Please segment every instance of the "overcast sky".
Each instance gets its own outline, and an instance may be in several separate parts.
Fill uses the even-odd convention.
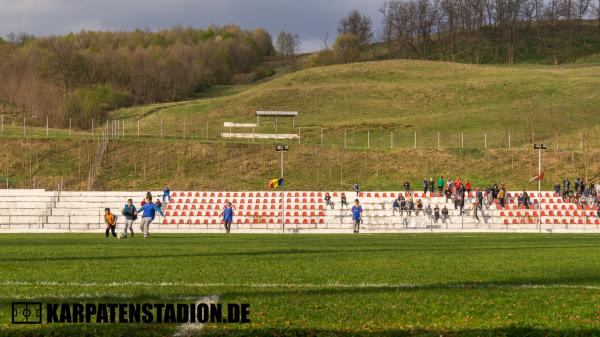
[[[25,32],[39,36],[62,34],[84,30],[131,30],[138,28],[155,30],[172,27],[177,24],[205,27],[211,24],[220,25],[233,23],[245,28],[263,27],[270,31],[274,39],[279,31],[284,30],[297,33],[302,40],[301,51],[311,51],[320,48],[320,40],[324,32],[329,32],[329,45],[334,40],[337,21],[351,9],[356,9],[372,18],[375,30],[379,31],[381,21],[378,10],[384,0],[0,0],[0,35],[5,36],[11,32]]]

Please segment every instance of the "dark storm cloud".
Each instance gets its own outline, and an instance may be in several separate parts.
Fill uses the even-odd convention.
[[[65,33],[83,30],[131,30],[137,28],[148,28],[152,30],[171,27],[177,24],[205,27],[211,24],[220,25],[234,23],[246,28],[263,27],[270,31],[274,36],[281,30],[291,31],[300,35],[302,42],[302,50],[308,51],[320,47],[320,38],[324,32],[329,32],[329,43],[334,38],[337,20],[352,9],[357,9],[371,17],[374,23],[374,28],[378,31],[380,18],[377,12],[383,0],[243,0],[173,0],[169,1],[147,0],[0,0],[0,34],[5,35],[10,32],[27,32],[39,36]]]

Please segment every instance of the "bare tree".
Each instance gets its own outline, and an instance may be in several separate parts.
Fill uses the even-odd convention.
[[[297,34],[281,31],[278,36],[276,43],[277,48],[282,57],[286,57],[290,59],[293,71],[295,71],[297,67],[296,64],[296,56],[298,49],[300,45],[300,39]]]
[[[329,36],[328,32],[324,32],[321,38],[321,41],[323,44],[324,51],[328,51],[328,40]]]
[[[369,43],[373,36],[372,27],[372,20],[368,17],[359,13],[358,10],[351,10],[348,15],[342,18],[338,23],[338,34],[352,34],[357,36],[359,44],[363,46]]]

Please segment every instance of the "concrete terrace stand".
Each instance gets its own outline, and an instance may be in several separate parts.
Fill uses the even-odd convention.
[[[324,200],[325,191],[286,191],[283,210],[281,203],[281,191],[174,191],[171,202],[163,206],[165,217],[158,216],[150,227],[153,233],[223,233],[224,229],[219,215],[225,202],[231,201],[235,210],[231,233],[266,233],[281,234],[281,212],[285,212],[285,233],[352,233],[353,228],[351,212],[348,208],[340,209],[340,191],[330,191],[335,208],[326,207]],[[413,210],[412,215],[393,213],[392,201],[400,192],[361,192],[358,197],[364,209],[361,233],[471,232],[583,233],[600,233],[600,221],[597,216],[597,210],[591,207],[580,207],[565,202],[552,192],[530,193],[534,205],[532,209],[517,208],[516,201],[519,192],[509,192],[507,208],[501,209],[495,204],[479,213],[480,223],[473,219],[470,207],[473,195],[466,201],[466,214],[461,216],[452,203],[437,194],[417,192],[412,195],[415,200],[421,199],[424,204],[437,205],[442,208],[445,204],[449,211],[450,219],[444,223],[440,220],[436,222],[422,210],[417,216]],[[146,191],[125,191],[57,192],[38,189],[22,190],[10,189],[0,191],[0,233],[103,233],[105,226],[103,218],[104,208],[109,207],[118,217],[118,230],[122,229],[124,221],[121,211],[128,198],[132,198],[137,208],[145,195]],[[346,196],[349,201],[353,201],[357,194],[347,191]],[[134,230],[139,231],[140,218],[134,225]],[[154,191],[155,197],[163,192]],[[541,209],[537,208],[541,201]]]

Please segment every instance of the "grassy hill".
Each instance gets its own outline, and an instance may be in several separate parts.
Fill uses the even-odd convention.
[[[510,131],[513,145],[527,143],[533,139],[555,142],[557,132],[562,147],[579,145],[580,133],[588,131],[593,135],[600,118],[597,108],[600,101],[600,66],[591,65],[569,66],[480,66],[438,62],[402,60],[360,63],[313,68],[284,76],[230,95],[198,100],[172,106],[162,104],[162,109],[150,114],[157,106],[120,110],[115,113],[115,118],[132,120],[141,118],[142,129],[151,130],[163,119],[164,128],[181,128],[185,119],[189,130],[200,130],[208,119],[215,131],[225,121],[251,122],[255,120],[254,113],[257,109],[297,110],[300,114],[296,124],[306,129],[309,143],[312,127],[326,127],[326,135],[340,135],[345,129],[354,133],[372,131],[375,136],[380,132],[388,137],[393,130],[398,144],[412,145],[415,131],[418,137],[424,137],[419,145],[437,146],[437,131],[456,147],[460,131],[468,135],[466,143],[479,142],[487,131],[490,144],[505,145],[506,133]],[[484,147],[481,143],[468,147]]]
[[[300,113],[295,126],[301,128],[301,145],[291,141],[292,149],[286,156],[286,175],[290,189],[346,189],[355,181],[360,181],[366,189],[400,189],[403,182],[410,179],[416,187],[423,176],[461,176],[481,185],[502,181],[515,188],[533,188],[527,181],[537,170],[537,155],[531,148],[531,142],[546,141],[551,149],[544,154],[544,165],[547,175],[546,188],[563,177],[583,176],[589,179],[600,179],[600,152],[594,149],[600,144],[600,112],[600,67],[592,64],[564,66],[522,65],[514,66],[480,66],[440,62],[397,60],[311,68],[257,84],[214,87],[202,96],[190,101],[136,107],[115,111],[111,117],[125,122],[125,137],[112,141],[95,185],[97,189],[132,189],[159,188],[167,182],[173,189],[234,189],[265,188],[267,179],[279,176],[279,160],[269,142],[225,141],[220,136],[224,121],[255,122],[254,112],[259,109],[296,110]],[[95,145],[87,132],[68,136],[65,130],[51,130],[49,143],[42,129],[33,129],[27,142],[21,142],[21,128],[9,125],[3,135],[4,167],[11,186],[29,186],[32,176],[50,187],[62,177],[69,189],[84,188]],[[275,132],[273,123],[263,125],[255,132]],[[286,123],[278,126],[279,132],[299,132]],[[63,159],[55,162],[50,152]],[[137,121],[140,125],[140,138],[137,137]],[[40,162],[37,158],[48,158],[48,163]]]

